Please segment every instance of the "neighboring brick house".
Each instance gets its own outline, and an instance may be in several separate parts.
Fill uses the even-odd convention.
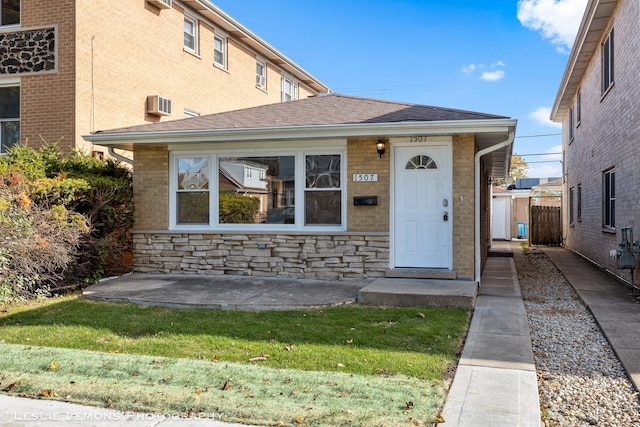
[[[617,248],[620,238],[616,233],[621,227],[632,226],[640,233],[640,9],[639,0],[589,0],[552,109],[551,119],[563,124],[564,180],[564,210],[565,244],[567,248],[584,256],[605,268],[627,276],[626,272],[616,270],[616,260],[610,257],[610,251]]]
[[[87,144],[81,137],[96,130],[177,119],[187,116],[225,111],[329,93],[328,87],[207,0],[74,0],[70,1],[0,0],[0,154],[19,140],[37,148],[44,141],[56,142],[67,151],[74,147],[89,151],[106,151]]]
[[[97,132],[84,138],[95,144],[134,151],[134,176],[135,224],[133,232],[135,272],[259,275],[340,279],[408,275],[420,277],[478,280],[489,244],[490,177],[504,177],[509,170],[516,120],[503,116],[333,94],[180,120]],[[239,185],[229,186],[229,181],[240,182],[240,178],[229,179],[233,168],[249,175],[266,171],[260,178],[266,185],[267,200],[259,208],[233,208],[233,197],[256,196]],[[246,210],[244,219],[233,219],[234,209]]]

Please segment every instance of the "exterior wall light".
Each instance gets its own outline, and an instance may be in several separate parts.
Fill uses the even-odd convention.
[[[377,152],[381,158],[382,156],[385,152],[385,145],[383,141],[383,140],[380,139],[377,143]]]

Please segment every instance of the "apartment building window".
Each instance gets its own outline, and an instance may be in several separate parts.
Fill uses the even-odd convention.
[[[611,87],[614,83],[614,30],[612,29],[602,45],[602,93],[605,94]]]
[[[581,91],[578,91],[576,99],[576,105],[575,103],[576,109],[576,127],[580,126],[581,120]]]
[[[20,0],[1,0],[0,17],[0,24],[3,26],[16,25],[20,25]]]
[[[257,60],[256,65],[256,86],[261,89],[266,90],[266,63],[260,60]]]
[[[574,106],[572,105],[569,112],[569,143],[573,142],[574,136]]]
[[[17,144],[20,139],[20,86],[15,85],[13,86],[0,86],[0,154],[5,154],[7,150]]]
[[[613,168],[603,172],[603,228],[610,229],[615,229],[615,169]]]
[[[286,101],[297,100],[298,98],[298,83],[287,77],[283,75],[282,80],[282,95],[281,99],[284,103]]]
[[[574,203],[575,189],[576,188],[572,187],[569,190],[569,224],[573,225],[574,221]]]
[[[582,216],[582,205],[581,201],[582,197],[581,184],[578,184],[577,189],[577,210],[576,208],[577,220],[579,222],[581,222]]]
[[[197,20],[187,16],[184,16],[184,48],[190,52],[197,53],[198,48],[197,45],[198,33],[197,35],[198,28],[198,24]]]
[[[227,67],[227,38],[220,36],[214,36],[214,64],[224,69],[228,68]]]

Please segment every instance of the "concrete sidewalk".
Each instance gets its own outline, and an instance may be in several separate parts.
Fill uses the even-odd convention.
[[[511,251],[508,246],[500,245],[499,256],[490,256],[483,271],[481,284],[472,320],[459,365],[442,413],[444,420],[440,427],[526,427],[541,426],[537,382],[528,324],[513,258],[504,255]]]
[[[640,306],[627,288],[589,262],[572,252],[559,248],[543,248],[544,252],[562,273],[576,291],[583,302],[587,305],[626,371],[636,390],[640,390],[640,334]]]

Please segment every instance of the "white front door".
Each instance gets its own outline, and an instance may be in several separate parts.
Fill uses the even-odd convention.
[[[423,146],[395,146],[394,151],[394,234],[393,245],[394,267],[435,268],[452,269],[451,241],[452,207],[451,192],[452,174],[451,145],[425,145]],[[468,236],[471,242],[473,236]]]

